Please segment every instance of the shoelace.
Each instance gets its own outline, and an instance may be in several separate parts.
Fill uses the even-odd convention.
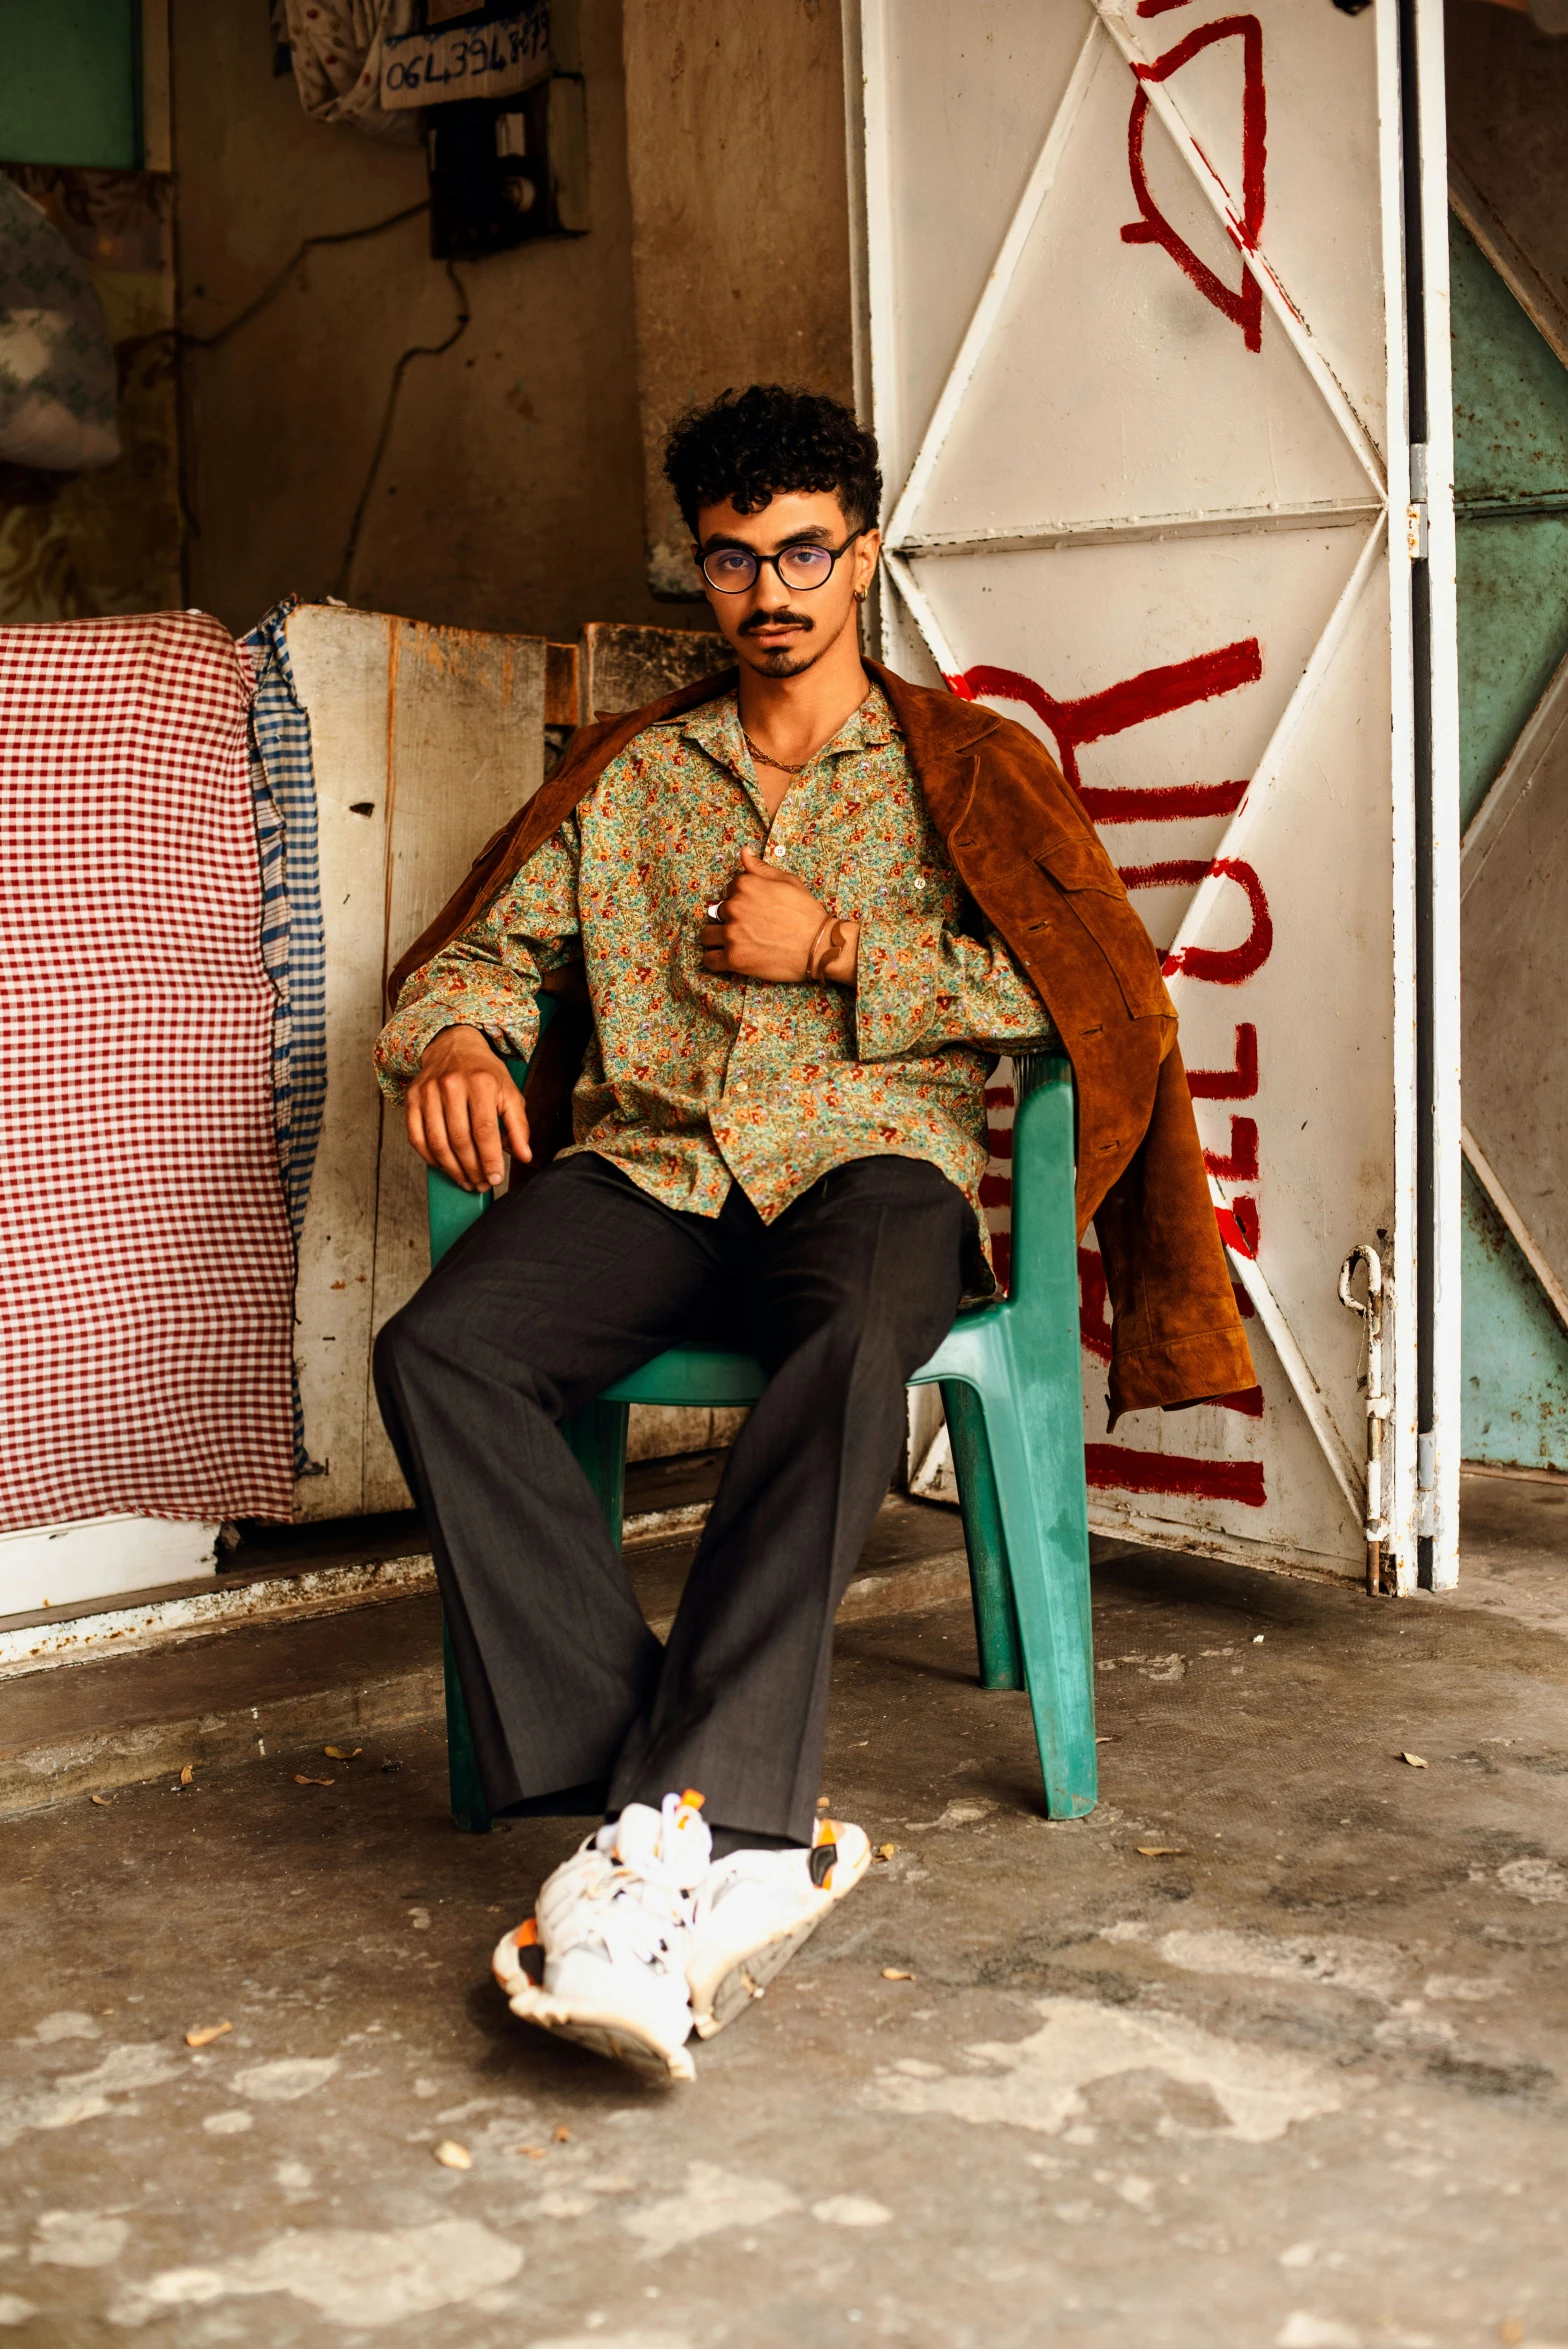
[[[598,1847],[616,1861],[612,1873],[587,1895],[595,1911],[591,1928],[582,1937],[599,1939],[611,1957],[622,1954],[647,1964],[659,1964],[673,1956],[673,1938],[692,1929],[695,1905],[693,1891],[679,1880],[684,1868],[663,1855],[667,1839],[672,1850],[678,1849],[680,1797],[670,1794],[663,1799],[659,1850],[644,1850],[627,1859],[615,1852],[617,1826],[612,1823],[599,1830]]]
[[[591,1894],[592,1914],[581,1939],[600,1941],[611,1958],[622,1955],[650,1965],[661,1965],[673,1960],[675,1940],[689,1930],[692,1923],[692,1896],[677,1889],[650,1882],[633,1869],[618,1866],[613,1876]]]

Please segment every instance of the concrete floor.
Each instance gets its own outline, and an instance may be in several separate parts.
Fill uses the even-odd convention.
[[[1568,1979],[1568,1608],[1560,1488],[1493,1485],[1476,1495],[1476,1565],[1458,1598],[1398,1603],[1141,1552],[1110,1557],[1096,1572],[1104,1800],[1085,1822],[1043,1823],[1025,1700],[979,1692],[965,1605],[859,1620],[842,1629],[825,1792],[894,1850],[748,2014],[698,2056],[698,2085],[661,2094],[514,2023],[487,1979],[487,1952],[572,1837],[560,1821],[463,1839],[445,1821],[440,1731],[428,1718],[366,1737],[348,1764],[321,1758],[347,1727],[330,1709],[288,1749],[14,1817],[1,1826],[6,2020],[0,2067],[0,2323],[55,2349],[145,2334],[162,2349],[404,2342],[443,2349],[833,2349],[868,2340],[975,2349],[1095,2340],[1126,2349],[1447,2349],[1568,2344]],[[233,2031],[194,2051],[185,2032],[225,2021]],[[471,2167],[441,2167],[443,2141],[465,2148]]]

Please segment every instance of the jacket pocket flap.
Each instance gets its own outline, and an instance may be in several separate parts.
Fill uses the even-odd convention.
[[[1035,851],[1035,861],[1064,889],[1069,891],[1092,890],[1118,896],[1124,894],[1119,877],[1103,851],[1095,841],[1063,833],[1049,840]]]

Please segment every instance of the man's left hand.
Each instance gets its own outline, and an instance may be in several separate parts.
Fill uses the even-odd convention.
[[[806,963],[821,939],[818,963],[834,938],[822,938],[824,925],[834,918],[793,874],[746,848],[741,851],[741,868],[717,909],[717,918],[703,922],[699,936],[705,970],[775,981],[800,981],[808,975]],[[840,950],[832,959],[832,968],[819,967],[818,976],[840,980],[853,975],[856,923],[837,922]]]

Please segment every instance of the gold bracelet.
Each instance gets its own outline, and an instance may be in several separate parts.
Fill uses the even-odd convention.
[[[821,976],[814,967],[818,951],[824,938],[835,926],[835,917],[828,915],[824,920],[815,936],[807,955],[803,977],[810,982],[816,980]]]

